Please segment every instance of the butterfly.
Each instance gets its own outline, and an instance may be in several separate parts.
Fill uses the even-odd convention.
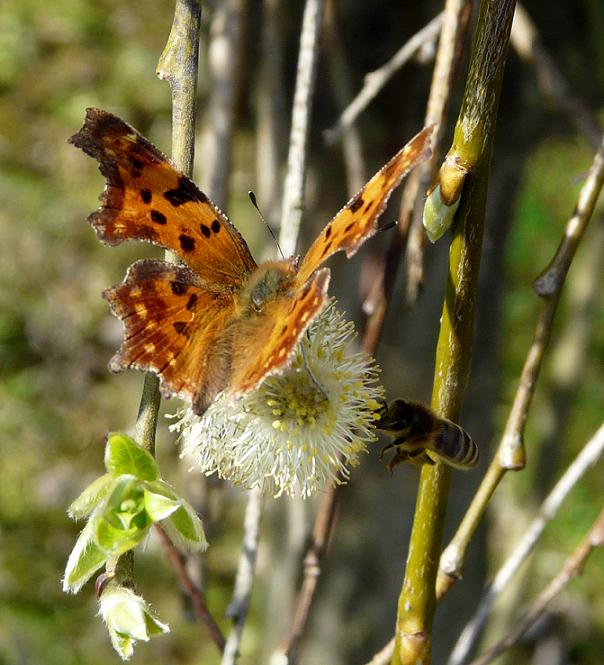
[[[173,263],[153,259],[139,260],[130,266],[123,282],[103,292],[113,312],[124,324],[123,343],[108,365],[112,371],[133,368],[158,373],[163,396],[178,396],[190,402],[195,413],[201,415],[222,390],[237,398],[254,389],[266,376],[286,369],[299,339],[327,303],[330,271],[321,265],[336,252],[343,249],[349,258],[377,229],[377,222],[392,192],[411,168],[429,156],[432,126],[422,130],[384,166],[367,183],[329,222],[301,260],[296,257],[256,264],[242,235],[219,208],[165,157],[156,147],[123,120],[101,109],[88,108],[83,126],[69,141],[99,162],[99,168],[107,181],[100,208],[87,218],[103,243],[113,246],[130,239],[144,240],[172,251],[183,263]]]

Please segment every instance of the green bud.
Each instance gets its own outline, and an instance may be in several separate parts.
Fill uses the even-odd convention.
[[[115,581],[110,581],[104,588],[99,601],[100,608],[99,612],[107,627],[113,647],[123,660],[127,660],[132,656],[135,644],[139,640],[148,641],[153,634],[163,634],[169,632],[169,626],[161,622],[156,618],[143,598],[129,589],[122,587]]]

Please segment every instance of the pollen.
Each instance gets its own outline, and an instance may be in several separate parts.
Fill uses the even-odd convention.
[[[332,301],[313,322],[294,350],[291,363],[282,373],[267,376],[258,387],[236,400],[225,394],[214,402],[201,418],[189,411],[176,427],[180,429],[184,453],[190,455],[203,474],[213,473],[247,487],[260,487],[276,496],[283,494],[309,496],[331,484],[346,482],[350,469],[358,465],[360,455],[367,450],[367,443],[375,440],[375,412],[383,400],[383,388],[378,384],[379,369],[371,358],[354,350],[354,327],[338,313]]]

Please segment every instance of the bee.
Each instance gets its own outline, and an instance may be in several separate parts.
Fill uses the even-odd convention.
[[[397,465],[406,461],[416,465],[434,464],[433,455],[450,466],[460,469],[472,468],[478,463],[479,453],[477,446],[466,431],[458,425],[447,419],[441,418],[425,405],[400,399],[396,399],[387,406],[384,402],[376,428],[394,436],[394,440],[383,448],[380,454],[380,460],[387,450],[396,449],[395,456],[386,464],[390,472]]]

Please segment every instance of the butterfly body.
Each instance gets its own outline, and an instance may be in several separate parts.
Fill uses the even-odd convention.
[[[259,266],[251,275],[241,292],[240,301],[243,308],[250,313],[262,314],[269,302],[281,295],[291,297],[294,293],[296,282],[295,260],[284,260],[280,261],[268,262]]]
[[[129,269],[122,284],[106,290],[103,295],[124,325],[124,342],[109,364],[113,372],[132,367],[159,374],[164,396],[178,395],[191,401],[195,413],[202,414],[217,394],[224,390],[237,397],[251,390],[267,375],[284,370],[301,336],[328,301],[329,269],[320,265],[339,249],[351,256],[377,229],[377,222],[392,191],[411,168],[429,155],[432,127],[425,128],[388,162],[326,226],[300,262],[297,257],[257,265],[243,237],[220,210],[152,144],[120,118],[99,109],[88,109],[82,129],[69,140],[98,161],[101,172],[106,178],[106,188],[101,197],[101,207],[88,218],[101,241],[112,246],[129,239],[143,240],[173,251],[183,264],[149,259],[135,262]]]

